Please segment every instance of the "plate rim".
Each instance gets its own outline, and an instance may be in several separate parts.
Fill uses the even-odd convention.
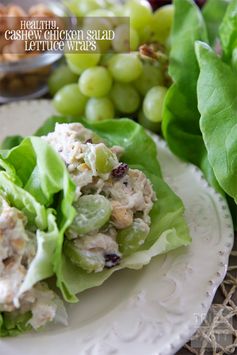
[[[203,173],[198,167],[191,163],[186,162],[182,160],[171,152],[166,141],[161,138],[155,134],[151,132],[149,132],[158,147],[158,143],[159,145],[170,152],[179,162],[189,170],[194,173],[199,180],[200,184],[207,189],[212,196],[218,198],[220,205],[222,209],[226,214],[222,216],[227,221],[226,229],[226,233],[229,229],[229,239],[231,239],[226,246],[225,250],[218,252],[220,260],[219,265],[220,269],[216,271],[214,276],[208,281],[208,286],[202,302],[200,304],[202,308],[202,311],[206,316],[211,306],[217,290],[221,284],[225,277],[228,270],[229,258],[234,245],[234,229],[233,222],[227,201],[226,199],[209,184],[205,178]],[[174,353],[169,351],[175,351],[175,353],[183,347],[191,338],[201,325],[204,319],[202,319],[193,326],[190,320],[190,325],[186,327],[188,328],[187,333],[183,334],[182,333],[176,335],[176,340],[173,341],[164,348],[164,352],[158,353],[156,355],[169,355]]]

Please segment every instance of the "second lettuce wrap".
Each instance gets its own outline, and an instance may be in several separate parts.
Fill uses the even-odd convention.
[[[54,321],[59,321],[65,324],[67,323],[67,316],[62,302],[56,294],[50,289],[46,283],[42,281],[52,276],[54,273],[52,258],[56,249],[59,231],[57,227],[55,214],[52,209],[47,209],[41,204],[28,192],[20,186],[20,181],[15,174],[14,167],[0,160],[1,171],[0,169],[0,284],[0,337],[17,335],[29,329],[38,329],[44,326],[49,322]]]

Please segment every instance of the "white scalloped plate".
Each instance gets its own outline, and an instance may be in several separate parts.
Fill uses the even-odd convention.
[[[165,143],[154,136],[158,149],[159,158],[165,179],[183,200],[186,208],[186,218],[191,230],[193,241],[190,247],[177,250],[166,255],[154,258],[152,262],[140,271],[131,271],[127,270],[117,273],[102,286],[82,293],[80,299],[80,303],[76,305],[69,305],[69,327],[53,327],[46,331],[39,334],[28,334],[12,339],[4,339],[0,341],[0,354],[23,355],[27,354],[36,355],[65,355],[157,355],[174,354],[192,335],[199,326],[211,303],[217,288],[223,279],[227,269],[228,259],[233,243],[233,227],[226,201],[209,186],[198,169],[177,159],[168,149]],[[7,135],[14,134],[30,134],[41,124],[44,119],[54,113],[49,101],[41,100],[6,105],[0,108],[0,121],[1,127],[0,140]]]

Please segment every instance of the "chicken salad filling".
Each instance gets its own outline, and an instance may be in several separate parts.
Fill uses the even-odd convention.
[[[124,149],[118,146],[108,147],[99,137],[79,123],[70,124],[56,124],[55,131],[43,137],[60,155],[66,165],[72,179],[76,186],[76,198],[74,205],[76,212],[76,217],[66,233],[65,252],[72,261],[87,272],[99,272],[106,268],[110,268],[120,263],[121,259],[136,251],[143,245],[150,230],[150,212],[156,199],[156,195],[150,182],[142,171],[130,168],[127,164],[119,161]]]
[[[22,294],[19,294],[20,287],[24,280],[31,263],[35,256],[37,248],[35,235],[36,231],[28,223],[27,218],[22,211],[10,205],[4,196],[0,196],[0,312],[7,313],[11,312],[13,316],[17,317],[18,315],[30,312],[31,316],[29,317],[28,324],[37,329],[52,321],[56,321],[60,312],[64,309],[63,303],[55,293],[48,288],[47,284],[43,282],[39,282],[30,289]]]

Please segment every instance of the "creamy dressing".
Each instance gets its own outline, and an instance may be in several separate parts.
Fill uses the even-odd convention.
[[[2,310],[8,310],[18,306],[19,302],[17,295],[20,286],[24,279],[26,273],[26,269],[29,263],[27,251],[28,251],[30,260],[32,259],[32,253],[35,254],[35,246],[34,250],[26,248],[29,241],[29,237],[25,228],[27,220],[25,216],[17,209],[9,206],[7,202],[1,197],[0,231],[0,271],[0,306]]]

